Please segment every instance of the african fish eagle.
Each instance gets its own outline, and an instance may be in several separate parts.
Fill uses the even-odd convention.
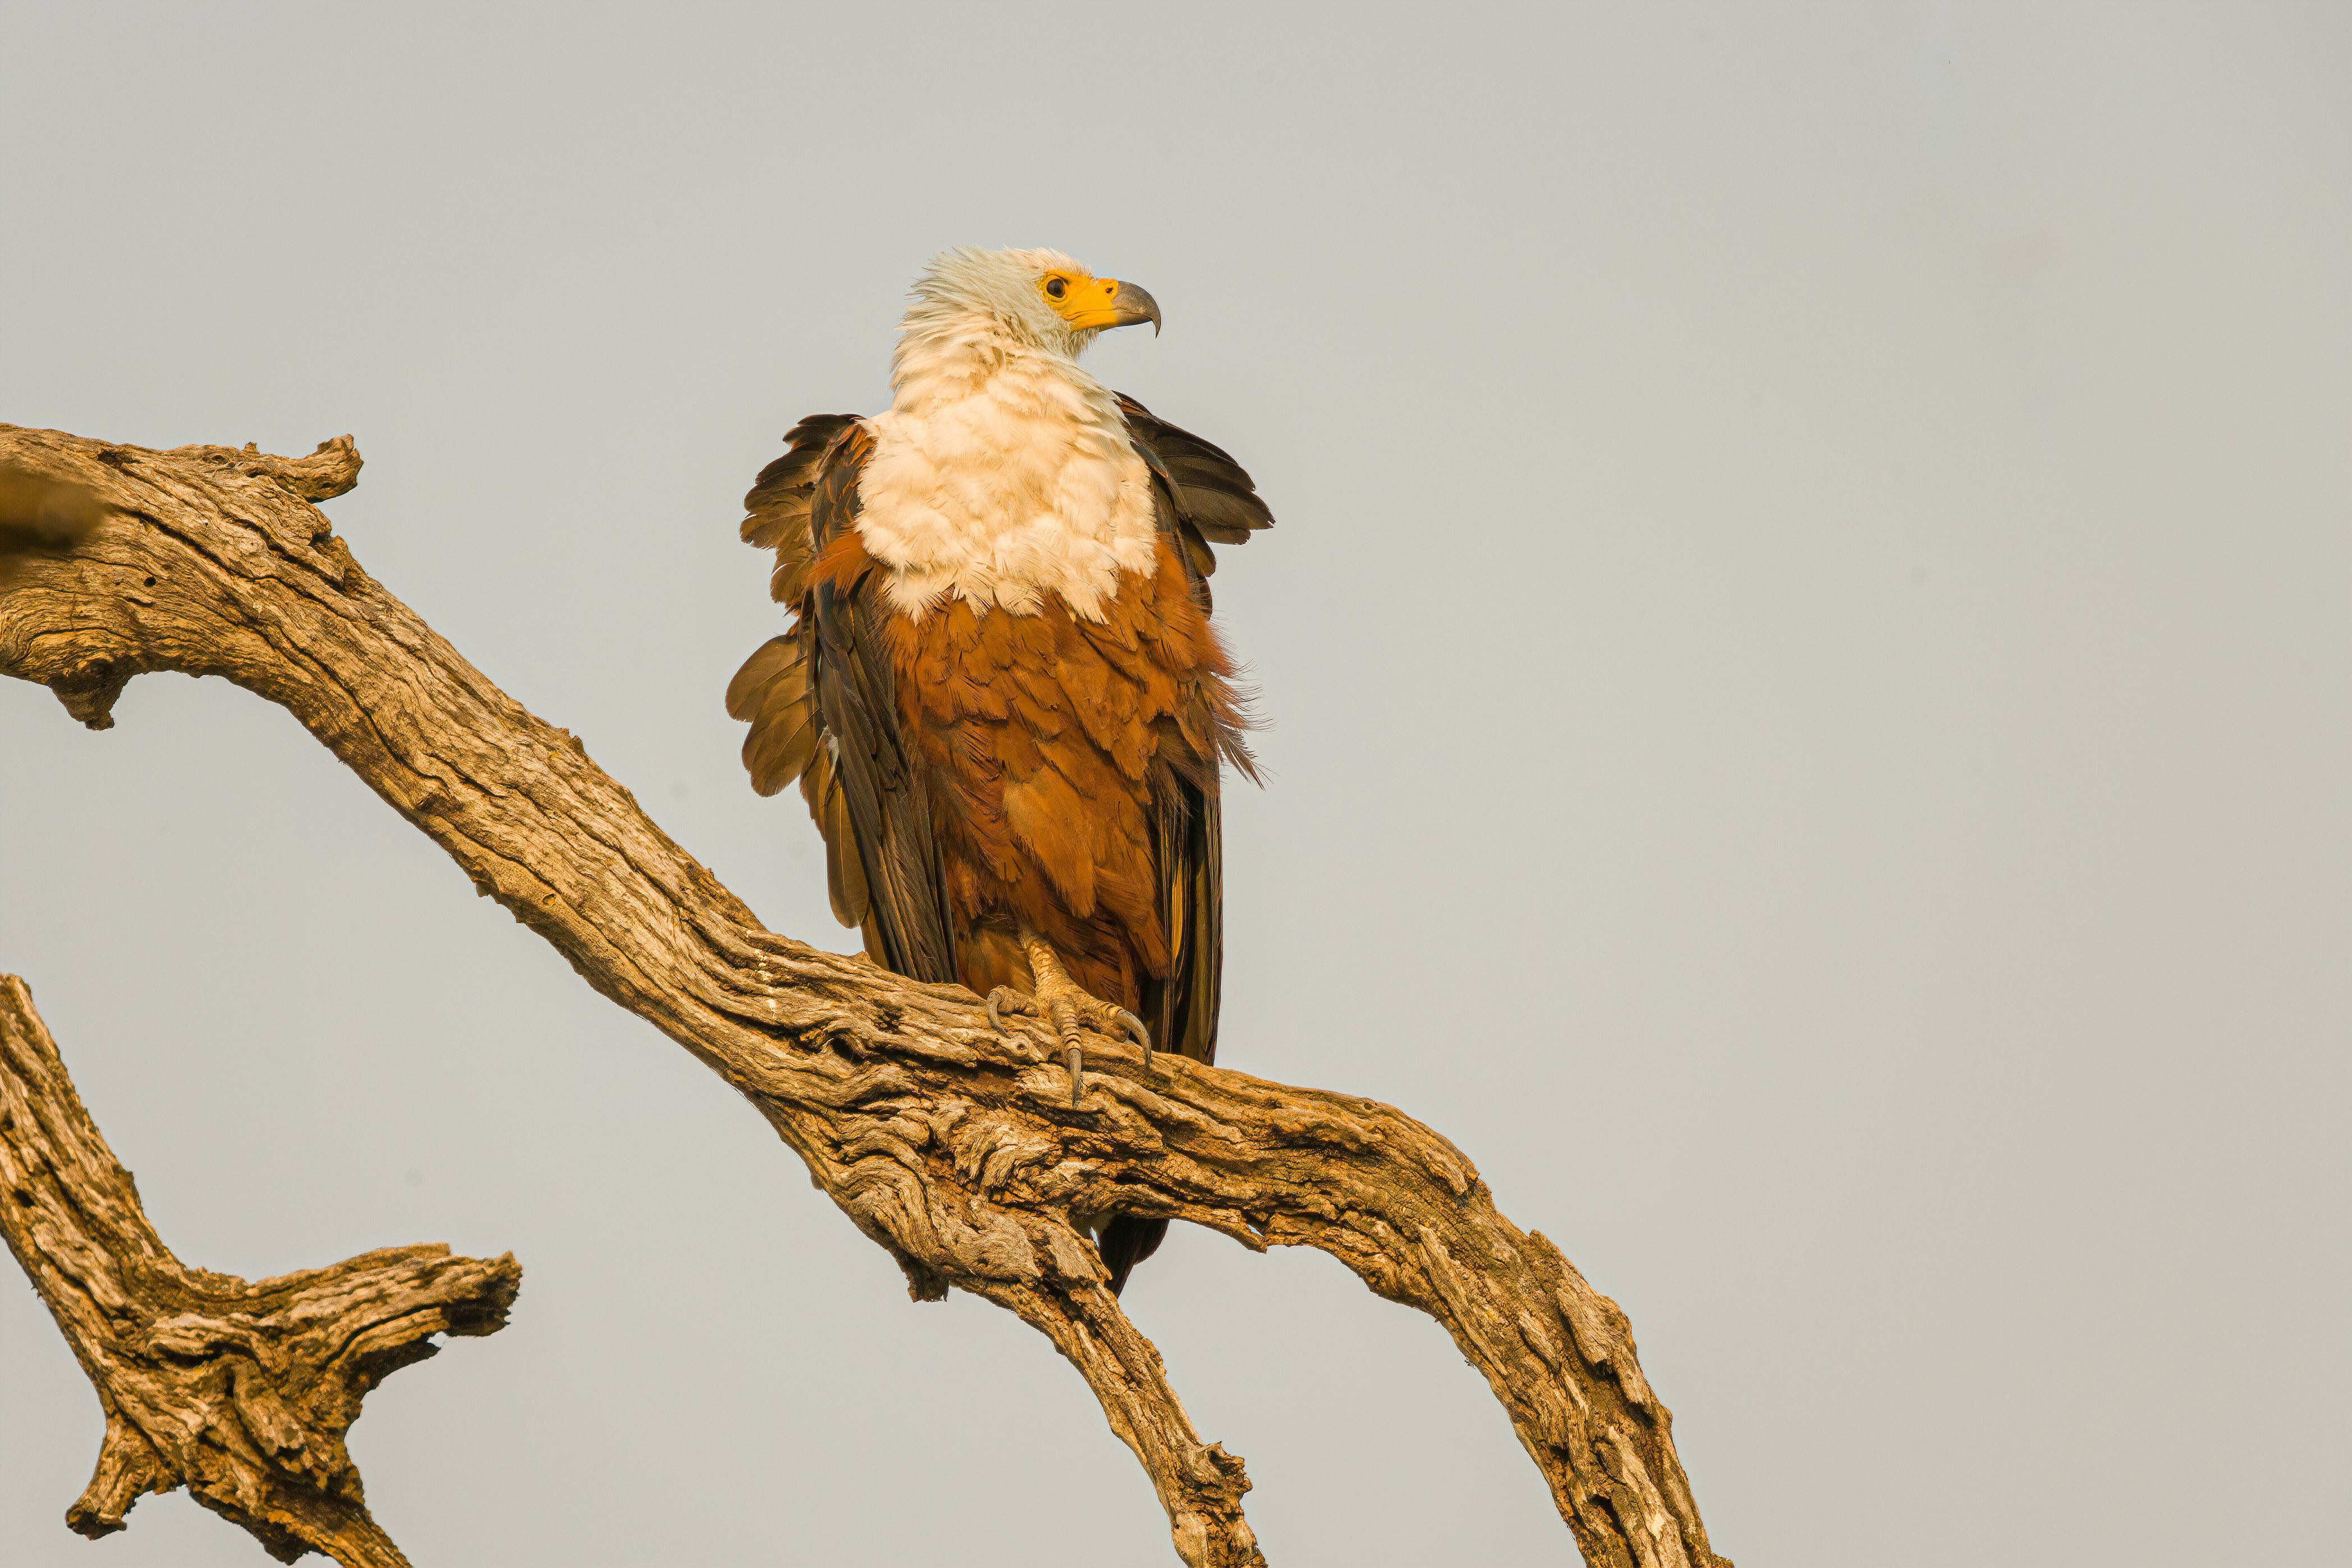
[[[757,650],[730,685],[728,712],[751,725],[742,755],[755,789],[772,795],[796,779],[825,844],[832,908],[880,965],[920,981],[962,983],[1000,1009],[1049,1020],[1067,1052],[1074,1105],[1085,1091],[1077,1023],[1118,1030],[1206,1063],[1215,1053],[1221,946],[1221,765],[1255,779],[1231,663],[1211,622],[1212,544],[1239,544],[1273,521],[1248,476],[1227,454],[1103,387],[1077,361],[1099,331],[1161,318],[1151,295],[1048,250],[956,250],[936,256],[915,284],[892,362],[893,404],[882,413],[804,418],[747,496],[742,538],[776,553],[771,592],[795,613],[787,632]],[[1097,1237],[1115,1291],[1165,1235],[1166,1220],[1117,1216]]]

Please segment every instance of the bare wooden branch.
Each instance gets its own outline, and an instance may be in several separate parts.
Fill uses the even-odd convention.
[[[327,1268],[254,1283],[180,1264],[144,1217],[131,1175],[117,1162],[79,1100],[23,980],[0,975],[0,1228],[95,1385],[107,1422],[93,1479],[66,1515],[70,1528],[92,1539],[125,1528],[124,1514],[141,1496],[185,1485],[204,1505],[243,1526],[282,1562],[319,1550],[349,1568],[403,1568],[407,1561],[370,1516],[344,1438],[366,1393],[390,1373],[436,1354],[435,1333],[487,1334],[503,1326],[521,1274],[511,1255],[491,1261],[455,1257],[437,1244],[377,1250]]]
[[[125,680],[152,669],[222,675],[282,706],[607,998],[654,1023],[750,1097],[851,1219],[899,1260],[919,1300],[961,1287],[1017,1312],[1077,1366],[1156,1485],[1179,1556],[1197,1568],[1263,1562],[1239,1503],[1248,1485],[1239,1459],[1199,1439],[1148,1342],[1112,1297],[1086,1228],[1110,1212],[1168,1216],[1216,1229],[1247,1247],[1313,1245],[1341,1260],[1375,1291],[1434,1317],[1491,1384],[1589,1563],[1633,1568],[1707,1568],[1717,1563],[1623,1316],[1544,1239],[1505,1219],[1469,1161],[1430,1128],[1369,1099],[1278,1085],[1162,1054],[1148,1071],[1127,1041],[1095,1040],[1080,1105],[1042,1035],[1002,1039],[961,987],[926,986],[776,935],[661,831],[572,737],[525,712],[363,571],[294,480],[249,454],[163,453],[0,425],[0,463],[89,487],[108,517],[70,557],[32,560],[0,599],[0,672],[48,685],[84,723],[102,727]]]

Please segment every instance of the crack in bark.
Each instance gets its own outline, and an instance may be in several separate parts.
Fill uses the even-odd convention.
[[[959,1287],[1013,1311],[1057,1347],[1093,1387],[1113,1432],[1137,1454],[1160,1498],[1178,1556],[1196,1568],[1264,1562],[1240,1505],[1249,1485],[1241,1459],[1201,1441],[1154,1350],[1119,1309],[1087,1232],[1111,1211],[1166,1217],[1212,1228],[1252,1249],[1306,1244],[1338,1258],[1374,1291],[1442,1324],[1486,1378],[1589,1563],[1615,1568],[1727,1568],[1713,1553],[1671,1440],[1671,1419],[1639,1371],[1629,1324],[1540,1234],[1522,1232],[1497,1211],[1471,1163],[1431,1128],[1370,1099],[1275,1084],[1161,1054],[1148,1073],[1131,1042],[1097,1038],[1080,1105],[1046,1043],[994,1034],[977,998],[765,932],[747,907],[659,830],[575,738],[536,719],[470,665],[359,566],[282,469],[304,463],[207,447],[173,454],[111,446],[53,432],[0,426],[0,459],[45,480],[86,486],[107,515],[77,552],[29,559],[0,596],[0,673],[50,685],[79,717],[90,669],[217,673],[285,707],[389,802],[454,856],[478,888],[555,946],[598,993],[654,1023],[751,1100],[815,1183],[900,1264],[917,1300]],[[131,603],[95,568],[154,560],[164,537],[220,541],[228,528],[250,529],[298,564],[327,561],[341,569],[340,587],[323,598],[278,570],[252,571],[191,541],[142,602]]]

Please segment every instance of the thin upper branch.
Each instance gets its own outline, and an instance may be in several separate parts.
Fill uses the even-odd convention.
[[[180,1264],[147,1221],[130,1175],[116,1160],[79,1098],[22,979],[0,975],[0,1228],[94,1385],[107,1421],[93,1479],[66,1516],[69,1527],[92,1539],[124,1528],[124,1514],[142,1495],[186,1485],[200,1502],[245,1527],[282,1562],[319,1550],[351,1568],[404,1568],[406,1560],[370,1516],[344,1438],[366,1392],[392,1372],[435,1354],[434,1333],[488,1334],[503,1325],[521,1275],[511,1256],[490,1261],[454,1257],[441,1245],[377,1250],[321,1270],[253,1283]]]
[[[1125,1041],[1095,1041],[1081,1104],[1041,1039],[1001,1039],[961,987],[923,985],[776,935],[657,828],[573,737],[524,711],[362,570],[306,496],[318,493],[255,455],[209,447],[158,452],[0,425],[0,464],[89,487],[106,517],[71,553],[32,560],[0,594],[0,673],[47,684],[83,722],[102,727],[124,681],[151,669],[222,675],[281,705],[604,995],[653,1022],[751,1098],[851,1219],[899,1260],[919,1299],[962,1287],[1019,1312],[1079,1368],[1159,1490],[1179,1555],[1195,1566],[1262,1562],[1241,1510],[1242,1463],[1193,1431],[1151,1345],[1121,1313],[1084,1227],[1110,1212],[1171,1217],[1218,1229],[1248,1248],[1307,1244],[1339,1258],[1376,1292],[1428,1312],[1487,1378],[1590,1563],[1635,1568],[1710,1568],[1714,1556],[1671,1440],[1670,1417],[1640,1371],[1626,1319],[1543,1238],[1505,1219],[1467,1158],[1428,1127],[1369,1099],[1278,1085],[1162,1053],[1148,1072]]]

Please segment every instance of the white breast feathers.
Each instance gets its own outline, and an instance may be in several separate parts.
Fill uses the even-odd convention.
[[[1055,593],[1081,618],[1098,621],[1121,572],[1153,570],[1157,533],[1149,470],[1134,452],[1112,394],[1068,358],[1018,342],[978,317],[946,331],[901,342],[893,408],[866,421],[877,443],[860,478],[861,510],[856,525],[867,551],[890,570],[889,595],[896,607],[918,620],[948,595],[1019,614],[1037,613]]]

